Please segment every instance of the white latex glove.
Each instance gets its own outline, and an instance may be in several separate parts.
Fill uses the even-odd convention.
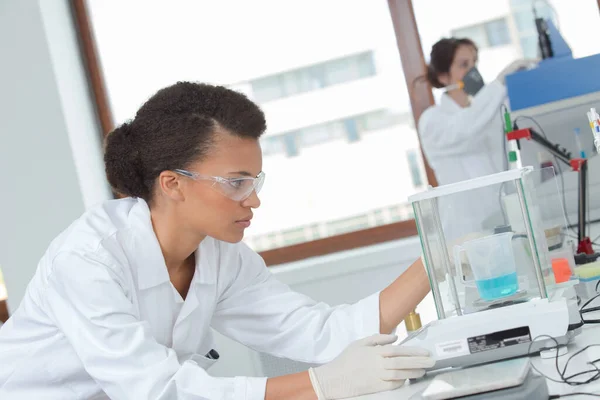
[[[540,62],[536,59],[518,59],[511,63],[502,70],[498,75],[497,80],[504,84],[505,84],[505,77],[508,75],[518,71],[531,68],[535,66]]]
[[[392,345],[398,338],[394,335],[374,335],[355,342],[350,345],[335,359],[329,363],[309,370],[311,382],[319,400],[325,400],[340,399],[396,389],[402,386],[406,379],[419,378],[425,374],[425,368],[431,368],[435,363],[427,350],[418,348]]]

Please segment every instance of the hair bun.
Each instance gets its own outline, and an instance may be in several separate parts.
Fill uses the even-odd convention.
[[[109,133],[106,139],[105,152],[104,159],[107,178],[111,186],[119,193],[128,196],[146,198],[149,194],[141,173],[139,154],[135,143],[134,136],[133,127],[131,123],[126,122]]]

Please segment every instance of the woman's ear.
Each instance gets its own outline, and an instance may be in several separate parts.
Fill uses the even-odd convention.
[[[450,85],[450,77],[448,73],[441,73],[443,74],[439,74],[438,77],[439,82],[446,86]]]
[[[182,188],[182,183],[181,176],[172,171],[162,171],[158,178],[158,186],[163,195],[168,197],[174,200],[184,200],[184,196]]]

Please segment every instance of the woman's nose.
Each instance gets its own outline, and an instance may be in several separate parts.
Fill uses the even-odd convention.
[[[246,207],[256,208],[260,207],[261,203],[261,202],[256,192],[257,191],[253,191],[249,197],[242,202],[242,205]]]

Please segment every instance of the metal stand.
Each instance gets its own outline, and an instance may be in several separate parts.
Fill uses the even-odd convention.
[[[578,182],[579,187],[578,196],[578,246],[577,253],[591,255],[595,254],[590,238],[586,236],[585,227],[586,223],[587,175],[587,159],[572,158],[570,152],[556,144],[551,142],[546,138],[531,128],[525,129],[518,129],[516,122],[513,126],[515,130],[507,134],[508,140],[516,140],[518,148],[520,149],[520,140],[523,139],[533,140],[544,148],[559,160],[566,164],[574,171],[578,172]]]

